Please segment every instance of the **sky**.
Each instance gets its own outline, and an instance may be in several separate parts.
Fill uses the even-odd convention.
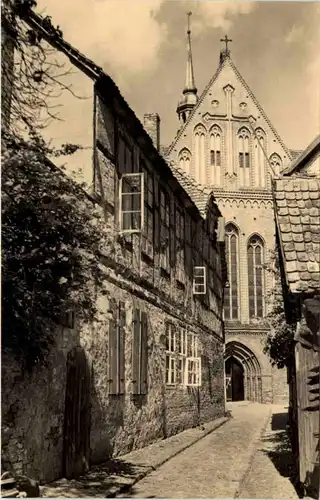
[[[320,2],[237,1],[193,0],[38,0],[37,12],[51,16],[54,25],[59,25],[65,39],[98,64],[114,79],[124,97],[141,121],[144,113],[158,112],[161,119],[161,145],[170,145],[179,127],[176,109],[185,81],[187,12],[192,11],[191,23],[193,56],[196,85],[200,94],[218,66],[221,40],[227,32],[230,42],[231,58],[257,98],[286,145],[291,149],[304,149],[320,131],[320,29]],[[48,133],[55,140],[86,143],[91,146],[92,106],[92,82],[86,77],[77,72],[69,77],[73,89],[82,99],[77,99],[67,92],[62,95],[60,117],[63,121],[54,124]]]

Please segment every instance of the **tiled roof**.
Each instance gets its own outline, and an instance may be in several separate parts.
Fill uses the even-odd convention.
[[[175,165],[174,161],[168,161],[169,166],[174,176],[180,184],[188,194],[197,207],[199,211],[203,218],[206,218],[207,212],[207,205],[212,195],[214,199],[213,193],[209,188],[204,188],[200,185],[190,176],[181,168]]]
[[[287,283],[291,292],[312,292],[320,290],[320,178],[313,178],[292,177],[274,180],[274,195],[276,218]]]
[[[280,173],[283,175],[290,175],[295,172],[299,172],[311,159],[317,155],[320,150],[320,133],[305,149],[300,152],[300,154],[295,157],[290,165]]]

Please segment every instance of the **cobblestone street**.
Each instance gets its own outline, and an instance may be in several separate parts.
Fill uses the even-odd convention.
[[[199,441],[191,447],[170,460],[136,484],[128,494],[120,497],[138,497],[142,498],[163,497],[179,498],[183,497],[196,498],[223,497],[228,498],[298,498],[294,488],[288,476],[292,471],[290,467],[291,459],[287,444],[285,427],[286,421],[286,408],[279,406],[273,406],[244,403],[229,404],[233,418],[224,425]]]

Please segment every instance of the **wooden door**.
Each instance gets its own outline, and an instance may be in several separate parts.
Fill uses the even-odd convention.
[[[76,347],[69,352],[67,359],[67,377],[65,407],[64,434],[64,453],[63,460],[64,476],[69,479],[77,477],[89,471],[90,440],[91,386],[91,367],[86,355],[85,350],[81,347]]]

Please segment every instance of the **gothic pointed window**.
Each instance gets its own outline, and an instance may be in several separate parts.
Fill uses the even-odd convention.
[[[213,185],[219,186],[221,183],[221,129],[215,125],[210,132],[210,173],[209,177],[210,181]]]
[[[226,256],[228,272],[228,282],[224,294],[224,311],[225,319],[230,320],[238,319],[238,306],[239,308],[238,299],[238,270],[239,248],[239,237],[237,228],[232,224],[228,224],[226,227]]]
[[[191,173],[191,154],[189,150],[185,148],[181,150],[179,154],[179,165],[181,169],[185,172],[190,175]]]
[[[248,279],[249,301],[249,318],[260,318],[264,316],[264,270],[263,266],[264,262],[264,244],[259,236],[253,235],[248,242]]]
[[[273,168],[274,171],[276,176],[279,175],[282,169],[282,162],[281,158],[278,154],[274,153],[270,156],[270,163]]]
[[[201,184],[205,184],[206,182],[205,154],[205,146],[206,130],[202,125],[198,125],[195,129],[194,135],[195,141],[195,146],[194,150],[195,156],[195,177],[197,182]]]
[[[238,133],[238,155],[239,175],[240,187],[250,187],[250,147],[249,149],[250,141],[250,134],[246,128],[241,128]]]
[[[255,186],[259,188],[263,188],[266,186],[265,163],[265,156],[263,151],[266,147],[266,139],[264,131],[260,127],[255,131],[254,146],[254,176]]]

